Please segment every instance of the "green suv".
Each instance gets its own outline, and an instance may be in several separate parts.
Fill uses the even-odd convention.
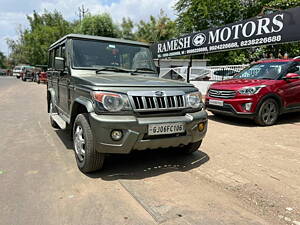
[[[148,44],[126,40],[74,34],[69,34],[51,45],[49,49],[49,62],[47,90],[47,99],[51,125],[55,128],[71,130],[77,164],[82,172],[86,173],[102,169],[106,153],[127,154],[134,150],[141,150],[173,147],[185,153],[191,153],[198,150],[207,130],[207,116],[202,99],[201,93],[191,84],[158,78],[158,74]]]

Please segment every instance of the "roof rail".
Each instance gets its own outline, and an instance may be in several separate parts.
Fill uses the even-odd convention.
[[[300,59],[300,56],[298,56],[293,59]]]

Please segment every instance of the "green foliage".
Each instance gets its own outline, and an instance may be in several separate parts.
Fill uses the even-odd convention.
[[[70,23],[65,20],[64,19],[61,14],[56,11],[52,13],[50,12],[44,11],[44,13],[40,15],[34,11],[33,16],[26,16],[29,23],[29,28],[24,30],[25,31],[20,31],[19,38],[18,40],[9,40],[7,41],[12,53],[11,54],[11,58],[13,58],[15,64],[23,63],[35,65],[36,64],[47,64],[48,54],[48,49],[51,44],[63,36],[71,32],[72,30]]]
[[[110,15],[106,13],[102,14],[96,15],[95,16],[89,15],[85,17],[84,18],[75,29],[75,32],[78,33],[89,35],[103,36],[108,37],[118,37],[120,32],[117,26],[115,25],[114,24]]]
[[[6,58],[5,55],[1,52],[0,53],[0,68],[6,68],[6,64],[5,66],[6,62]]]
[[[178,27],[184,33],[203,30],[206,29],[220,26],[240,20],[242,17],[242,5],[240,4],[241,0],[182,0],[178,0],[176,5],[176,9],[179,13],[177,21]]]
[[[300,0],[217,0],[178,0],[176,6],[178,13],[177,25],[183,34],[184,33],[203,30],[215,27],[222,26],[227,24],[257,16],[263,11],[264,7],[266,7],[285,10],[284,9],[300,6]],[[207,57],[209,58],[211,65],[248,63],[267,55],[272,54],[277,57],[279,54],[283,55],[287,52],[291,58],[292,57],[300,54],[300,43],[294,43],[292,44],[285,44],[273,46],[269,46],[252,49],[240,50],[209,54]]]
[[[135,35],[133,29],[134,29],[134,25],[133,21],[129,18],[124,18],[122,19],[121,28],[121,37],[125,39],[133,40],[135,39]]]
[[[137,40],[139,41],[148,42],[155,42],[159,41],[166,40],[176,37],[178,35],[176,29],[176,23],[173,21],[168,17],[167,17],[163,11],[161,11],[159,16],[157,19],[153,16],[150,16],[150,18],[148,22],[141,20],[137,26],[137,31],[135,35]]]

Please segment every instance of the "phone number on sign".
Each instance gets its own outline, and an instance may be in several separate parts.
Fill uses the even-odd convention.
[[[282,39],[281,35],[277,35],[279,36],[275,36],[263,38],[256,39],[244,41],[241,41],[241,46],[248,46],[264,44],[272,43],[276,42],[280,42]]]

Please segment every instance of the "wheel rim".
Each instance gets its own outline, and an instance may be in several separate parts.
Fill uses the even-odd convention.
[[[53,105],[54,104],[50,103],[50,108],[49,106],[50,109],[49,110],[50,114],[53,114]]]
[[[268,103],[264,105],[264,107],[262,111],[262,118],[265,124],[271,124],[276,120],[277,116],[277,108],[275,104],[276,103],[270,102],[268,102]]]
[[[81,163],[84,159],[85,155],[85,141],[83,133],[83,131],[82,127],[78,125],[75,130],[74,137],[74,145],[76,154],[80,162],[81,160]]]

